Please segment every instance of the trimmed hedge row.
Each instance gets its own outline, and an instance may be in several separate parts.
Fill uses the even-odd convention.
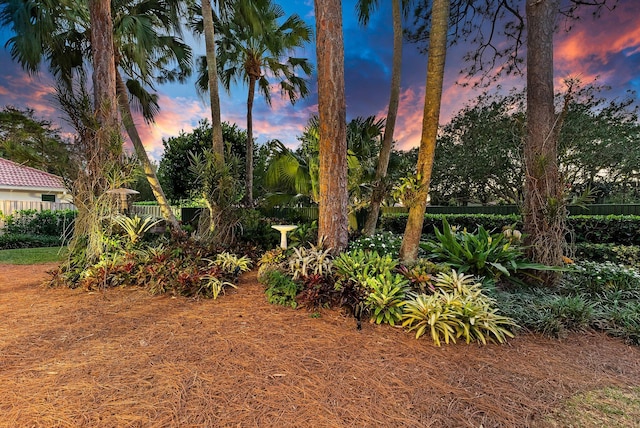
[[[578,215],[568,217],[568,222],[576,243],[584,242],[589,243],[628,245],[640,245],[640,216],[623,216],[619,215],[597,216]],[[473,231],[480,225],[489,230],[499,230],[506,226],[513,226],[517,229],[522,229],[522,220],[520,216],[515,214],[509,215],[481,214],[474,215],[438,214],[426,214],[423,227],[423,234],[433,234],[434,226],[441,228],[443,218],[446,218],[449,223]],[[381,216],[380,228],[384,230],[399,234],[404,233],[408,214],[395,214]]]
[[[29,234],[4,234],[0,236],[0,250],[11,249],[32,248],[62,246],[62,240],[60,236],[33,235]]]

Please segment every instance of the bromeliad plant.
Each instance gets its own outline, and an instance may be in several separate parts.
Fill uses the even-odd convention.
[[[402,325],[415,332],[417,338],[429,333],[436,346],[440,346],[443,341],[447,344],[461,338],[467,343],[478,341],[484,344],[491,342],[503,343],[507,337],[513,337],[511,330],[517,326],[513,320],[498,313],[494,300],[483,294],[482,287],[480,283],[474,281],[473,277],[452,271],[450,275],[441,273],[436,276],[434,284],[436,291],[432,294],[420,294],[407,301],[404,306],[403,321]]]
[[[371,316],[370,321],[377,324],[386,323],[394,325],[402,319],[403,311],[403,307],[405,303],[405,297],[408,290],[408,281],[398,274],[393,274],[389,272],[374,277],[366,278],[365,285],[371,291],[365,301],[366,307]]]
[[[316,245],[311,244],[309,248],[303,247],[294,248],[294,253],[290,256],[288,264],[289,272],[293,280],[301,280],[310,275],[316,275],[327,276],[331,275],[333,263],[330,253],[331,249],[324,249],[322,240]]]
[[[487,280],[496,281],[503,276],[515,282],[521,282],[512,274],[529,270],[558,270],[558,268],[530,262],[526,259],[521,247],[512,239],[501,233],[491,234],[480,225],[474,234],[465,230],[460,231],[450,225],[444,218],[442,233],[437,227],[433,229],[437,238],[420,245],[428,253],[427,257],[450,266],[451,268],[463,273],[469,273]]]
[[[378,253],[374,251],[365,251],[361,249],[357,249],[342,253],[335,258],[333,262],[333,266],[337,277],[336,288],[340,288],[346,281],[354,281],[361,284],[365,283],[367,279],[381,275],[385,275],[395,270],[398,262],[389,255],[382,256]]]
[[[335,288],[341,295],[341,303],[350,309],[359,322],[362,315],[370,314],[372,322],[380,323],[385,322],[393,325],[400,320],[404,300],[408,287],[408,281],[400,275],[395,273],[397,262],[389,255],[382,256],[375,252],[359,249],[340,254],[334,260],[334,267],[337,278]]]
[[[161,219],[157,219],[150,216],[141,216],[135,215],[134,217],[130,217],[123,215],[118,215],[113,218],[114,223],[120,226],[127,236],[131,245],[135,245],[149,230],[164,220]]]
[[[239,257],[236,255],[225,251],[217,255],[215,260],[210,261],[210,263],[221,268],[222,272],[235,278],[242,273],[249,271],[251,269],[252,261],[246,256]]]

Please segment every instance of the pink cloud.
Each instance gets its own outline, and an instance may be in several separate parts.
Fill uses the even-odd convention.
[[[161,109],[154,122],[149,124],[145,123],[140,114],[134,114],[137,127],[146,150],[152,158],[159,160],[164,149],[162,144],[162,140],[178,135],[182,131],[188,132],[197,126],[199,120],[206,118],[210,118],[210,109],[200,101],[186,98],[170,98],[160,93],[159,102]]]
[[[636,7],[629,2],[625,3],[620,2],[617,8],[612,11],[605,10],[599,18],[595,21],[589,16],[572,23],[573,27],[569,33],[562,33],[556,38],[554,59],[557,75],[577,75],[584,81],[592,80],[599,73],[604,80],[614,77],[619,78],[619,72],[626,72],[622,70],[611,71],[607,74],[598,71],[609,64],[613,55],[620,54],[630,55],[640,50],[640,26],[638,26]]]
[[[5,74],[0,76],[0,106],[11,105],[20,108],[32,108],[39,116],[48,117],[52,117],[59,113],[53,97],[55,93],[55,89],[53,81],[48,74],[42,74],[33,76],[21,71],[15,64],[11,64]]]

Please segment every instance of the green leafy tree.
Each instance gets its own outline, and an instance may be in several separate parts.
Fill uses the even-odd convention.
[[[70,163],[68,142],[64,141],[60,134],[60,130],[49,121],[37,118],[33,110],[29,109],[22,110],[11,106],[6,106],[0,112],[0,157],[55,174],[71,180],[75,175]]]
[[[465,205],[470,202],[478,202],[485,203],[497,201],[512,203],[519,203],[522,198],[523,172],[522,163],[522,142],[525,129],[524,96],[522,92],[513,92],[507,95],[483,94],[461,110],[443,127],[438,139],[430,191],[431,203],[437,205],[460,204]]]
[[[163,187],[171,200],[175,201],[191,198],[197,190],[197,181],[193,172],[190,168],[192,155],[200,156],[211,147],[211,141],[212,127],[207,120],[203,120],[190,132],[181,132],[177,137],[173,137],[163,140],[164,151],[159,164],[158,175]],[[224,143],[227,147],[226,152],[242,160],[245,154],[246,132],[235,125],[223,121],[222,126]]]
[[[433,204],[504,202],[518,204],[522,203],[524,182],[523,145],[526,127],[525,91],[512,91],[508,94],[483,94],[462,109],[443,128],[438,140],[430,196]],[[567,82],[572,87],[570,100],[564,108],[566,91],[555,94],[556,110],[565,109],[563,125],[558,137],[558,151],[559,169],[568,190],[576,197],[588,190],[601,202],[606,197],[619,198],[616,191],[634,187],[636,178],[635,167],[640,161],[640,152],[631,148],[640,138],[640,125],[638,121],[638,106],[632,94],[621,99],[609,99],[604,95],[608,88],[592,84],[582,86],[579,82]]]

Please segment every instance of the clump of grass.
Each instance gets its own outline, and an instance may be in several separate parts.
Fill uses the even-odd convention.
[[[640,388],[605,388],[598,390],[590,391],[574,396],[563,405],[561,409],[546,418],[549,426],[554,427],[566,426],[566,421],[571,421],[571,426],[580,427],[638,427],[637,423],[640,418]]]

